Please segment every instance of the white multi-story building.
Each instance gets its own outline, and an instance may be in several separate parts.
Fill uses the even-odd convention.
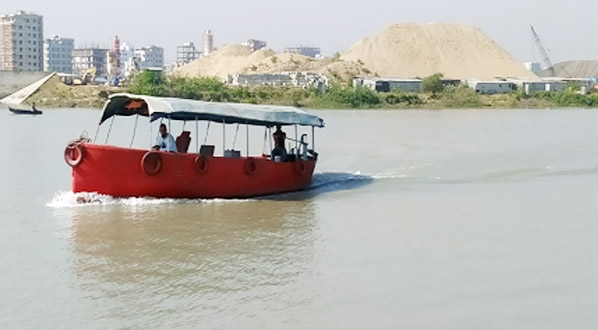
[[[193,42],[186,42],[181,46],[177,46],[177,56],[176,63],[180,65],[189,63],[199,58],[201,53],[195,46]]]
[[[15,14],[0,15],[0,70],[13,71],[43,71],[43,16],[32,13],[28,13],[20,11]]]
[[[267,46],[267,42],[265,41],[258,40],[252,39],[248,39],[247,41],[241,44],[241,45],[246,46],[250,48],[254,51],[264,48]]]
[[[74,48],[74,39],[66,38],[62,38],[54,34],[51,38],[44,40],[43,49],[43,71],[52,71],[62,73],[72,73],[72,52]]]
[[[203,56],[208,56],[213,51],[214,47],[214,41],[213,37],[214,37],[211,30],[206,30],[204,36],[204,45]]]
[[[134,58],[138,59],[139,69],[143,70],[147,68],[164,68],[164,49],[153,45],[152,46],[148,46],[137,49],[135,49],[134,54]]]
[[[138,70],[138,61],[135,57],[135,51],[133,47],[125,42],[122,42],[120,49],[120,60],[122,68],[120,69],[124,77],[129,77],[133,71]]]

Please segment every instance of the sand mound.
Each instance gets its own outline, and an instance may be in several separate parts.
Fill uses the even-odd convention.
[[[598,78],[598,61],[568,61],[555,64],[552,66],[555,71],[555,75],[558,77],[579,78]],[[553,75],[549,69],[545,69],[538,75],[544,77],[549,77]]]
[[[209,56],[203,57],[181,67],[175,69],[172,73],[184,76],[193,77],[203,76],[204,77],[216,77],[221,78],[227,74],[234,73],[238,73],[258,62],[274,54],[273,50],[265,48],[254,52],[253,50],[245,46],[233,44],[224,47],[210,54]]]
[[[264,48],[254,52],[250,48],[240,45],[228,45],[207,56],[174,70],[174,74],[191,77],[208,76],[223,78],[228,74],[271,74],[285,72],[307,72],[329,74],[344,79],[359,75],[371,73],[361,65],[351,61],[335,61],[331,59],[316,59],[298,54],[282,53],[277,53],[270,49]]]
[[[410,78],[417,77],[424,77],[441,72],[446,78],[463,79],[471,78],[484,79],[489,79],[515,77],[524,77],[535,78],[534,74],[528,70],[479,29],[471,26],[458,24],[443,24],[437,23],[420,25],[416,24],[402,23],[392,25],[376,35],[361,40],[342,54],[342,59],[363,63],[367,69],[381,76]]]

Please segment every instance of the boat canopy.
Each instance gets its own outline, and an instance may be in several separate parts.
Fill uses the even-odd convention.
[[[205,120],[217,122],[237,123],[264,126],[287,125],[296,125],[323,127],[324,123],[323,119],[308,113],[298,108],[287,106],[261,105],[238,103],[230,103],[208,102],[204,101],[130,94],[126,93],[117,93],[110,96],[104,107],[100,123],[101,124],[112,116],[120,116],[141,115],[150,117],[150,122],[163,117],[175,120]]]

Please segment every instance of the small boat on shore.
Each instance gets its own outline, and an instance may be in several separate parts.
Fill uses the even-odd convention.
[[[22,115],[20,114],[35,115],[41,115],[43,112],[34,108],[30,109],[19,109],[11,107],[8,107],[9,111],[12,113]]]
[[[101,145],[85,137],[69,142],[64,152],[65,161],[72,167],[72,191],[76,193],[83,192],[95,192],[116,197],[197,198],[241,198],[295,191],[307,188],[310,184],[319,153],[313,151],[315,127],[324,127],[324,120],[295,107],[229,103],[220,103],[119,93],[111,96],[104,107],[98,129],[107,120],[122,116],[148,117],[150,126],[155,120],[174,121],[195,122],[195,137],[199,136],[199,122],[206,122],[206,137],[211,123],[223,124],[223,145],[226,125],[236,125],[236,129],[245,126],[247,143],[247,149],[243,156],[239,150],[227,150],[225,145],[218,149],[221,155],[214,155],[215,145],[197,145],[197,150],[188,153],[190,131],[184,131],[176,138],[177,152],[150,150],[152,143],[148,143],[148,149],[139,149],[108,145]],[[249,126],[264,126],[264,146],[268,136],[272,136],[271,128],[278,125],[286,127],[295,126],[295,139],[287,138],[294,146],[283,159],[264,154],[249,156]],[[307,134],[297,138],[299,126],[311,128],[312,144],[308,149]]]

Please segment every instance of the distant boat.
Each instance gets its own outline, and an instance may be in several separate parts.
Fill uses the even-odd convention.
[[[37,110],[34,106],[33,108],[29,110],[23,109],[18,109],[10,107],[9,106],[9,111],[15,114],[24,114],[35,115],[39,115],[43,113],[41,110]]]

